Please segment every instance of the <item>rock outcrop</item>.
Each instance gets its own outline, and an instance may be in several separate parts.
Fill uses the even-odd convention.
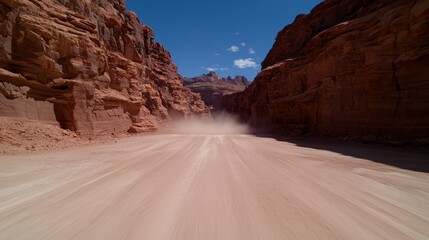
[[[245,76],[236,76],[233,78],[229,76],[225,78],[219,77],[216,73],[212,71],[207,74],[200,76],[192,78],[183,78],[183,85],[189,88],[195,93],[199,93],[202,99],[206,105],[211,107],[214,109],[219,109],[223,96],[234,93],[243,91],[250,83]]]
[[[244,92],[224,97],[223,106],[227,111],[237,113],[257,126],[270,128],[278,132],[289,132],[336,136],[355,136],[364,139],[386,138],[391,139],[413,139],[429,137],[429,0],[327,0],[317,6],[307,15],[299,15],[291,25],[287,26],[278,34],[275,44],[262,64],[263,69],[252,83]]]
[[[155,130],[175,118],[183,118],[195,116],[208,116],[208,109],[197,95],[182,86],[181,77],[171,59],[169,52],[156,42],[151,27],[141,24],[135,13],[125,10],[125,0],[99,0],[95,1],[77,0],[0,0],[0,116],[24,117],[47,122],[58,123],[64,128],[73,130],[82,134],[98,134],[124,132],[138,132]]]

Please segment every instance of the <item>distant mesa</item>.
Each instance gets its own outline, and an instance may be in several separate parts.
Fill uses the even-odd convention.
[[[183,78],[183,85],[188,88],[192,90],[192,92],[200,94],[202,99],[208,107],[209,106],[212,110],[219,109],[222,98],[225,95],[240,92],[244,90],[250,83],[246,77],[242,76],[236,76],[233,78],[229,76],[225,78],[219,76],[213,71],[210,72],[197,77],[191,78]]]
[[[222,83],[235,85],[246,86],[250,84],[250,83],[246,77],[242,76],[236,76],[233,78],[230,76],[223,78],[217,75],[217,73],[213,71],[210,71],[210,72],[197,77],[191,78],[183,78],[184,85],[193,84],[191,83],[200,82],[201,82]]]

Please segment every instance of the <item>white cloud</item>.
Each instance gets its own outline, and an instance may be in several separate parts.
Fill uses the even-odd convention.
[[[240,51],[239,50],[239,47],[237,46],[232,46],[228,48],[227,51],[236,52]]]
[[[220,56],[220,54],[216,52],[216,53],[213,54],[216,56]]]
[[[255,54],[256,53],[251,47],[249,50],[249,54]]]
[[[240,35],[240,32],[235,32],[235,36],[236,34],[237,36]]]
[[[241,47],[246,47],[246,43],[242,42],[241,44],[240,42]]]
[[[219,65],[215,64],[217,65],[213,65],[209,67],[201,66],[201,69],[203,69],[210,72],[212,71],[216,72],[214,71],[228,71],[229,69],[230,68],[223,67],[219,67]]]
[[[240,59],[234,60],[234,66],[235,66],[241,69],[250,68],[258,68],[258,63],[257,65],[253,58],[247,58],[245,59]]]
[[[213,66],[209,67],[201,66],[201,70],[202,69],[209,71],[216,71],[219,69],[217,67]]]

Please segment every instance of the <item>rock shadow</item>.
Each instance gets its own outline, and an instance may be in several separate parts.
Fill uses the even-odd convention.
[[[359,143],[345,142],[341,140],[324,137],[290,137],[278,136],[261,132],[254,132],[252,134],[259,137],[268,138],[273,138],[277,140],[292,143],[299,147],[316,149],[334,152],[344,155],[375,162],[403,169],[420,172],[429,173],[429,149],[415,146],[399,147],[394,147],[381,144],[371,144]]]

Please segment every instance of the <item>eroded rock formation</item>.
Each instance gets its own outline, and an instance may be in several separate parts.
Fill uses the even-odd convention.
[[[287,26],[278,34],[275,44],[262,64],[263,70],[243,93],[234,94],[224,98],[223,107],[230,112],[239,113],[243,119],[247,119],[255,125],[270,128],[279,132],[309,133],[334,136],[355,136],[368,139],[385,138],[415,138],[429,137],[429,0],[410,0],[327,0],[320,4],[307,15],[299,15],[292,24]]]
[[[183,86],[190,88],[194,92],[200,94],[202,99],[206,105],[214,108],[215,109],[219,109],[223,96],[234,93],[243,91],[250,83],[245,76],[226,77],[226,78],[219,77],[216,73],[212,71],[207,74],[200,76],[192,78],[183,78]]]
[[[207,116],[208,110],[198,95],[183,87],[180,76],[168,52],[160,44],[155,42],[152,29],[140,23],[136,15],[125,9],[125,0],[99,0],[95,1],[75,0],[0,0],[0,107],[0,116],[24,117],[49,122],[58,122],[62,127],[84,134],[89,133],[94,134],[111,133],[128,131],[137,132],[154,130],[169,122],[173,118],[196,116]]]

